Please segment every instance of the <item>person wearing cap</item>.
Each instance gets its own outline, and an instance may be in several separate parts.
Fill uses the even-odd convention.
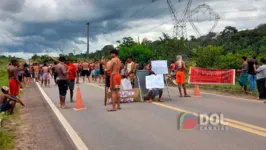
[[[69,68],[66,67],[65,61],[66,61],[65,57],[61,56],[59,59],[60,63],[57,64],[55,69],[57,73],[58,77],[57,78],[57,83],[59,90],[60,106],[60,108],[65,109],[69,107],[65,104],[65,98],[67,93],[68,85],[68,81],[67,83],[68,78]]]
[[[13,115],[14,108],[16,103],[20,103],[23,106],[25,106],[23,102],[19,99],[16,98],[16,97],[9,95],[9,88],[5,86],[4,85],[1,89],[1,90],[3,94],[0,95],[0,112],[5,112],[9,111],[11,115],[12,113]]]
[[[109,110],[107,111],[116,111],[116,103],[117,105],[117,109],[121,109],[120,104],[120,90],[121,80],[121,76],[120,72],[122,68],[122,64],[120,59],[118,57],[118,51],[115,49],[114,49],[109,53],[111,53],[111,57],[112,57],[111,61],[107,65],[106,71],[109,72],[110,72],[110,86],[112,98],[112,108]]]

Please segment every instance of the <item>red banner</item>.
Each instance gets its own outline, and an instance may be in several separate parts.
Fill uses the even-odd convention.
[[[190,68],[190,74],[189,81],[187,81],[191,84],[235,84],[235,71],[234,69],[228,70],[218,70],[202,68]]]

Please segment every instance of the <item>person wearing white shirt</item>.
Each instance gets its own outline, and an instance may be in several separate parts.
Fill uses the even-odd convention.
[[[266,82],[266,64],[265,64],[266,62],[264,58],[260,59],[261,66],[257,69],[256,69],[255,65],[254,68],[256,73],[257,81],[257,86],[259,93],[259,99],[266,99],[266,84],[265,86]]]

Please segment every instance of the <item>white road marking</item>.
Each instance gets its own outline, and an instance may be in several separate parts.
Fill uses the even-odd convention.
[[[44,98],[50,106],[53,111],[65,129],[72,140],[73,142],[76,146],[78,150],[90,150],[87,147],[75,131],[65,118],[55,105],[52,101],[44,91],[39,84],[40,83],[36,83],[38,87],[38,88],[43,96]]]

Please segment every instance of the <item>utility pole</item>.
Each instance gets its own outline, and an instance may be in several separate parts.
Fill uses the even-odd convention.
[[[90,33],[89,35],[90,31],[90,22],[89,22],[85,25],[87,25],[87,50],[86,54],[88,55],[90,51],[89,50],[89,41]]]

